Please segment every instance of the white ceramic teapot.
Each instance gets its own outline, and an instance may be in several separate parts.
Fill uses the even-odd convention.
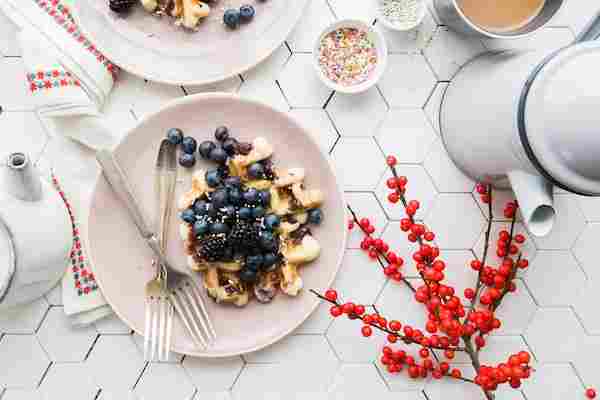
[[[600,83],[597,76],[600,66],[600,41],[592,41],[600,37],[600,13],[575,43],[551,54],[538,51],[520,53],[512,51],[484,54],[466,65],[455,77],[445,93],[440,112],[441,133],[448,153],[460,169],[475,180],[503,187],[511,185],[519,202],[521,211],[531,233],[541,237],[551,231],[555,218],[552,187],[556,186],[573,193],[589,196],[600,196]]]
[[[30,302],[40,297],[54,286],[63,275],[66,269],[73,241],[72,234],[72,227],[67,210],[60,196],[50,184],[41,179],[26,155],[22,153],[13,153],[8,158],[5,164],[0,167],[0,311]]]

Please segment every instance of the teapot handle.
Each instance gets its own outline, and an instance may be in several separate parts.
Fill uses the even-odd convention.
[[[576,37],[575,43],[579,43],[588,41],[592,41],[600,38],[600,12],[598,12],[581,33]]]
[[[3,267],[7,269],[7,273],[4,280],[0,282],[0,305],[8,293],[12,283],[14,279],[15,270],[16,266],[16,253],[12,233],[9,228],[4,221],[0,215],[0,232],[3,231],[6,236],[7,242],[8,240],[9,261],[8,265],[0,266],[1,269]]]

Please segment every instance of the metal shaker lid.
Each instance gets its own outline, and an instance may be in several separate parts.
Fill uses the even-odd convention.
[[[550,58],[536,70],[525,89],[522,97],[519,118],[521,139],[530,157],[541,173],[558,186],[570,191],[585,195],[600,195],[600,42],[585,42],[563,49]]]

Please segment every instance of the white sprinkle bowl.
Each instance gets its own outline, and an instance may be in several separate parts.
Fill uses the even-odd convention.
[[[387,65],[388,50],[384,36],[378,28],[359,20],[345,19],[334,22],[325,28],[318,37],[313,52],[313,64],[317,74],[323,83],[330,88],[338,92],[350,94],[364,92],[376,84],[384,73]],[[351,28],[366,31],[369,37],[373,41],[377,54],[377,62],[375,68],[367,80],[352,86],[338,84],[330,79],[326,75],[322,70],[319,60],[320,54],[320,46],[321,42],[326,35],[341,28]]]
[[[427,7],[424,0],[377,0],[377,21],[390,30],[401,31],[408,31],[413,29],[420,25],[424,18],[427,12]],[[418,8],[416,15],[412,18],[407,17],[402,23],[396,23],[383,13],[383,7],[385,2],[395,2],[399,4],[411,2],[415,2]]]

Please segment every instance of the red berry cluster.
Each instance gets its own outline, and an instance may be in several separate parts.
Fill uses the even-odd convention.
[[[410,378],[419,379],[431,376],[435,379],[447,377],[477,384],[483,389],[488,399],[492,398],[491,392],[503,383],[518,388],[522,380],[529,377],[532,371],[528,364],[531,358],[526,351],[510,356],[507,362],[494,367],[479,366],[478,351],[486,345],[485,336],[502,325],[495,313],[506,294],[516,291],[515,278],[518,270],[527,268],[528,263],[521,253],[521,246],[526,240],[525,236],[514,232],[518,205],[516,201],[509,202],[504,209],[504,216],[511,219],[510,229],[499,232],[494,248],[502,261],[498,267],[487,265],[486,261],[489,247],[492,222],[492,187],[479,183],[476,188],[484,203],[488,204],[488,221],[484,254],[481,260],[472,260],[468,266],[477,272],[476,288],[466,288],[463,293],[468,302],[464,303],[453,286],[445,282],[447,265],[440,257],[440,249],[433,244],[436,234],[413,218],[420,207],[418,200],[406,200],[407,178],[396,173],[396,157],[390,156],[385,159],[393,175],[385,183],[390,190],[388,201],[393,204],[402,204],[406,215],[400,222],[400,229],[417,249],[411,254],[420,280],[408,279],[402,274],[403,259],[396,254],[384,240],[372,236],[377,230],[368,218],[359,218],[349,206],[352,217],[348,222],[348,229],[360,228],[364,235],[360,248],[372,259],[378,262],[384,274],[392,280],[403,283],[413,292],[415,301],[423,305],[428,319],[422,330],[395,320],[389,321],[380,314],[374,306],[366,306],[348,302],[341,302],[336,291],[332,289],[327,290],[323,296],[314,291],[321,298],[331,303],[330,313],[335,318],[345,315],[350,319],[362,321],[361,334],[365,337],[370,337],[376,329],[386,334],[388,343],[381,351],[380,361],[391,374],[405,372]],[[463,378],[460,370],[450,366],[457,351],[467,352],[477,373],[474,379]],[[418,353],[410,354],[406,348],[393,349],[394,345],[418,345]],[[367,308],[373,308],[373,312],[366,312]]]
[[[531,373],[532,369],[529,365],[531,358],[529,352],[522,351],[517,354],[511,355],[506,363],[501,363],[494,367],[482,365],[473,381],[487,391],[495,391],[500,384],[509,383],[511,387],[516,389],[520,387],[522,380],[529,378]]]

